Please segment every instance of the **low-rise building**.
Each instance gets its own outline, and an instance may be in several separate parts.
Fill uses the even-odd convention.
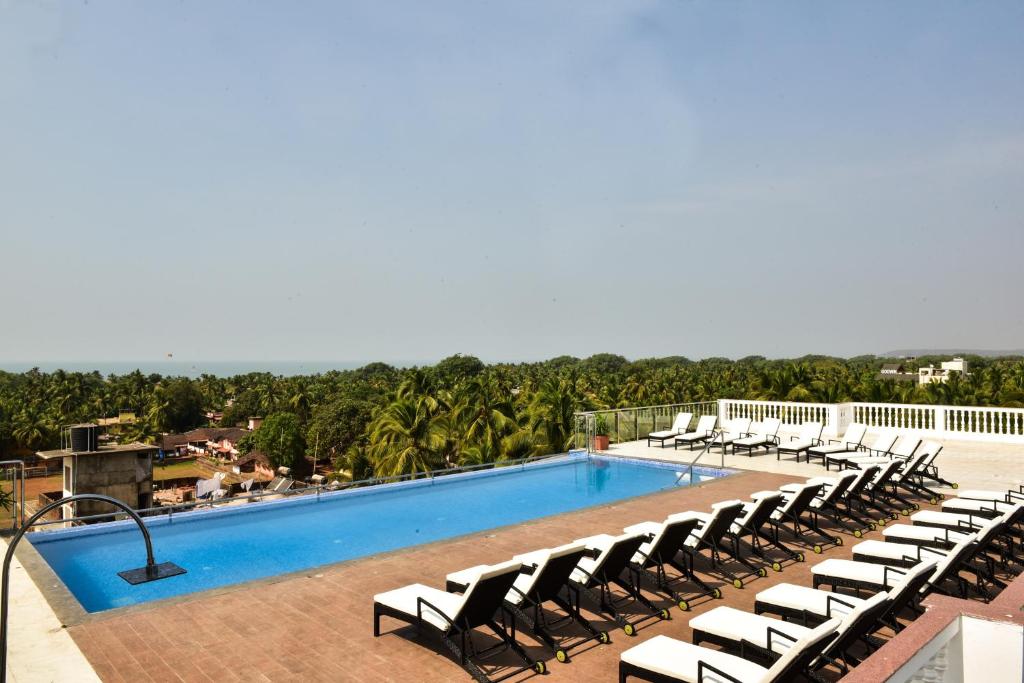
[[[923,368],[919,368],[918,373],[919,384],[924,385],[934,382],[947,382],[954,372],[960,373],[963,377],[969,375],[968,368],[968,362],[961,357],[955,357],[950,361],[942,362],[940,368],[936,368],[932,365]]]
[[[153,457],[159,450],[157,446],[139,443],[123,444],[101,444],[94,437],[86,442],[68,442],[65,448],[38,452],[40,458],[47,461],[59,460],[62,464],[63,479],[62,496],[66,498],[73,495],[89,493],[103,495],[118,499],[134,509],[151,508],[153,499]],[[101,502],[82,501],[63,507],[62,518],[78,517],[110,512],[110,506]],[[96,425],[76,425],[72,430],[97,429]]]

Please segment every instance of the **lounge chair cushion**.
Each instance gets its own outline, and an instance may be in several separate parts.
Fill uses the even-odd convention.
[[[1008,491],[984,490],[974,490],[965,489],[957,491],[957,497],[964,499],[987,501],[994,501],[1005,502],[1008,496]],[[1018,497],[1024,497],[1024,494],[1018,494]]]
[[[975,512],[990,513],[986,516],[990,516],[994,511],[1000,514],[1004,514],[1013,510],[1016,505],[998,501],[986,500],[974,500],[960,497],[962,498],[951,498],[942,501],[942,510],[948,512]]]
[[[788,583],[782,583],[757,593],[755,601],[773,605],[785,609],[806,611],[810,613],[824,617],[828,615],[830,607],[833,616],[843,617],[853,609],[843,604],[836,603],[834,598],[855,606],[863,604],[864,599]],[[834,600],[829,601],[830,595]]]
[[[814,446],[808,449],[810,453],[826,455],[827,454],[851,452],[851,449],[844,443],[840,443],[838,444],[827,444],[819,446]]]
[[[754,683],[765,679],[768,669],[731,654],[698,646],[662,635],[657,635],[621,653],[622,661],[651,672],[689,683],[696,683],[698,679],[698,662],[702,661],[726,672],[737,679]],[[710,673],[704,677],[705,683],[728,683],[725,679]]]
[[[867,584],[875,586],[890,588],[898,584],[903,578],[903,574],[894,572],[890,570],[887,575],[885,565],[833,558],[826,560],[811,568],[813,575],[828,577]]]
[[[936,549],[924,547],[919,545],[877,540],[867,540],[859,543],[852,548],[854,556],[865,556],[884,561],[889,561],[897,563],[912,561],[939,560],[946,556],[948,552]]]
[[[417,599],[421,597],[437,607],[449,618],[454,618],[460,611],[465,599],[463,594],[451,593],[421,584],[412,584],[404,587],[375,595],[374,601],[397,611],[414,616],[417,614]],[[424,606],[422,612],[423,620],[443,631],[447,631],[449,627],[448,622],[434,610]]]
[[[973,520],[968,514],[957,514],[950,512],[943,512],[928,510],[922,510],[913,514],[910,518],[913,524],[927,526],[948,528],[954,530],[961,531],[979,528],[985,520],[974,515]]]
[[[689,623],[691,629],[702,631],[736,642],[747,641],[763,649],[768,649],[768,627],[780,631],[797,641],[810,630],[805,626],[765,616],[755,614],[726,606],[720,606],[691,619]],[[785,653],[793,645],[792,641],[773,636],[771,645],[773,651],[779,654]]]
[[[778,446],[778,450],[792,452],[803,451],[812,448],[815,444],[809,440],[795,440],[797,441],[781,442]]]
[[[943,542],[947,541],[954,544],[965,539],[968,534],[925,526],[917,526],[905,524],[898,524],[882,528],[882,532],[887,540],[891,538],[893,542],[904,543],[911,543],[915,541],[926,542]]]

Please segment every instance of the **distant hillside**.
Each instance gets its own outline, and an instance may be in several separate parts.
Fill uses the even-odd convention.
[[[895,350],[883,353],[880,357],[899,357],[914,356],[912,357],[943,355],[974,355],[986,357],[1024,356],[1024,349],[1010,350],[990,350],[968,349],[959,348],[961,349],[917,349]]]

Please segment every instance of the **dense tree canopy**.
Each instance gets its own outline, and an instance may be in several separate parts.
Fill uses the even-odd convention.
[[[582,359],[564,355],[546,362],[486,365],[473,356],[455,355],[432,367],[400,369],[378,362],[359,369],[306,376],[281,377],[262,372],[230,377],[172,378],[138,372],[107,378],[95,373],[0,372],[0,456],[8,457],[58,445],[61,426],[117,414],[119,409],[133,409],[140,419],[122,437],[152,442],[159,434],[204,425],[204,411],[224,411],[223,426],[243,424],[250,415],[269,417],[250,441],[281,465],[313,452],[350,476],[387,475],[508,459],[565,449],[574,435],[573,412],[589,408],[650,405],[732,398],[828,402],[852,400],[930,404],[1024,406],[1024,359],[969,357],[971,374],[920,388],[916,383],[879,380],[876,375],[885,360],[868,355],[847,360],[815,355],[793,360],[769,360],[755,355],[736,361],[717,357],[698,361],[677,357],[631,361],[610,353]],[[908,367],[939,362],[941,358],[920,358]]]

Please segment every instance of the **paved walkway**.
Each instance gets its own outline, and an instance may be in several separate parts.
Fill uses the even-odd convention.
[[[48,682],[90,682],[98,680],[89,663],[58,619],[33,581],[27,574],[16,557],[12,563],[10,585],[8,656],[8,679],[17,683]],[[0,552],[7,553],[7,540],[0,540]]]
[[[657,494],[333,566],[274,583],[244,586],[224,594],[192,597],[139,612],[119,614],[68,629],[104,682],[188,681],[467,681],[471,679],[438,645],[416,639],[412,628],[385,617],[380,638],[372,637],[372,595],[417,581],[442,588],[446,573],[480,563],[498,561],[527,550],[554,545],[596,533],[616,533],[633,522],[662,519],[668,514],[688,509],[707,510],[712,503],[729,498],[747,498],[752,491],[775,488],[794,479],[785,475],[749,472],[705,483],[700,486]],[[848,557],[854,539],[848,535],[844,546],[830,548],[821,556],[808,552],[808,562],[788,565],[781,573],[750,579],[742,590],[715,580],[725,593],[723,600],[702,599],[690,613],[683,613],[663,599],[655,602],[672,609],[672,621],[651,621],[632,639],[599,616],[592,617],[601,628],[613,630],[612,644],[579,651],[570,664],[559,664],[527,636],[519,637],[534,656],[547,659],[552,674],[537,681],[616,681],[619,652],[654,634],[690,639],[689,618],[721,603],[752,610],[755,592],[781,581],[810,585],[809,566],[825,557]],[[508,661],[503,655],[494,661],[500,665]],[[534,677],[520,674],[514,681]]]

